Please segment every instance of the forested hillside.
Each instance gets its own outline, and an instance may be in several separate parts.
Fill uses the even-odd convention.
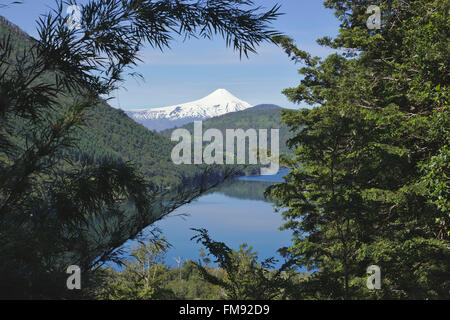
[[[155,185],[161,187],[178,184],[186,177],[191,176],[197,172],[193,166],[176,166],[171,162],[170,153],[173,143],[165,137],[142,126],[131,119],[121,110],[114,109],[104,101],[89,110],[87,124],[74,133],[74,137],[78,139],[77,149],[70,148],[65,151],[76,161],[92,163],[107,158],[123,161],[131,161]],[[0,16],[0,38],[9,35],[16,55],[19,59],[22,55],[23,51],[28,49],[34,40],[19,28],[4,18]],[[64,102],[60,104],[68,106],[77,98],[61,97],[57,97]],[[18,121],[14,129],[18,132],[24,129],[28,124]],[[60,114],[65,110],[54,110],[55,114]],[[47,80],[45,74],[42,79]]]
[[[280,154],[289,154],[290,151],[286,143],[291,136],[287,125],[282,122],[280,116],[280,112],[285,109],[272,105],[261,105],[242,111],[229,113],[222,116],[216,117],[203,121],[203,132],[211,128],[219,129],[225,138],[225,129],[253,129],[257,130],[262,129],[268,129],[268,144],[270,147],[270,129],[279,129],[280,143]],[[160,132],[167,137],[170,138],[171,134],[174,129],[168,129]],[[191,123],[180,127],[188,129],[193,134],[193,123]]]
[[[245,57],[263,42],[269,42],[278,32],[269,26],[278,15],[278,5],[264,12],[250,3],[235,4],[225,1],[211,3],[183,1],[110,1],[94,0],[76,7],[81,14],[78,28],[71,25],[73,19],[65,12],[67,2],[60,0],[48,12],[40,15],[36,24],[38,36],[36,40],[30,38],[17,27],[5,20],[1,29],[0,53],[0,299],[58,299],[94,297],[102,276],[99,268],[109,261],[121,263],[122,245],[129,240],[139,240],[146,236],[142,231],[149,227],[151,236],[154,223],[202,195],[209,189],[233,175],[227,168],[213,170],[191,166],[182,174],[183,167],[172,166],[169,157],[171,142],[164,137],[148,131],[106,104],[102,97],[110,97],[123,83],[125,75],[134,69],[145,46],[163,49],[169,48],[174,35],[186,38],[221,36],[234,40],[224,42]],[[67,281],[67,273],[72,271],[82,272],[83,290]],[[192,184],[184,178],[194,170],[204,170]],[[175,187],[166,193],[154,186]]]
[[[182,176],[188,175],[188,169],[195,170],[194,168],[183,167],[174,165],[170,158],[170,154],[173,144],[170,140],[159,134],[146,128],[130,119],[123,111],[115,109],[104,103],[90,110],[88,124],[85,130],[80,130],[78,134],[80,150],[75,156],[76,160],[82,160],[81,157],[93,157],[94,160],[107,156],[112,156],[127,161],[131,161],[154,183],[160,186],[164,186],[177,184],[181,182]]]

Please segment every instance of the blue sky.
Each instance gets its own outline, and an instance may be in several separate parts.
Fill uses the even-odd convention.
[[[172,48],[163,52],[146,47],[142,52],[143,63],[134,70],[143,75],[144,81],[129,78],[123,85],[126,89],[118,90],[115,94],[116,98],[110,101],[111,106],[125,109],[159,107],[172,105],[200,99],[218,88],[225,88],[238,97],[254,105],[262,103],[271,103],[290,108],[299,108],[290,102],[280,93],[284,88],[293,87],[299,83],[300,77],[297,71],[298,67],[274,44],[264,44],[258,48],[258,54],[240,60],[239,55],[230,48],[226,48],[224,41],[219,37],[213,40],[176,40],[171,44]],[[324,8],[321,0],[255,0],[256,4],[271,8],[276,3],[281,4],[281,12],[286,13],[272,25],[278,30],[295,39],[300,48],[308,51],[314,55],[325,56],[331,52],[327,49],[317,45],[316,39],[325,36],[335,36],[338,29],[338,22],[332,11]],[[36,19],[55,5],[55,0],[23,0],[23,4],[0,10],[1,14],[30,34],[36,36]]]

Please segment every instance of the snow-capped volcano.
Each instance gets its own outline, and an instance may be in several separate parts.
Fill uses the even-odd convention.
[[[128,116],[150,129],[158,131],[182,125],[193,121],[206,119],[222,115],[228,113],[244,110],[253,107],[250,104],[237,98],[225,89],[219,89],[201,99],[191,102],[167,107],[136,110],[127,111]]]

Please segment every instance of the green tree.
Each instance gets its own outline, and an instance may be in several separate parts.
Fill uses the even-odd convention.
[[[237,251],[230,249],[225,243],[212,240],[206,230],[202,229],[192,229],[199,233],[192,238],[203,245],[215,259],[214,262],[218,264],[219,269],[215,271],[223,271],[224,275],[219,277],[217,272],[213,273],[211,269],[204,267],[200,262],[195,264],[205,280],[214,285],[219,286],[224,290],[226,299],[235,300],[261,300],[286,299],[292,285],[292,275],[287,265],[278,270],[274,270],[274,259],[270,258],[258,263],[258,257],[256,252],[246,244],[242,244]]]
[[[39,39],[28,39],[29,47],[16,51],[9,35],[0,40],[0,268],[1,298],[53,298],[89,296],[96,280],[95,271],[107,260],[119,261],[117,249],[128,239],[137,237],[141,230],[204,192],[210,186],[205,172],[197,188],[175,190],[172,194],[158,195],[142,175],[128,163],[111,159],[99,159],[83,154],[78,164],[63,151],[77,146],[75,131],[86,123],[88,110],[101,102],[100,95],[108,95],[120,85],[124,72],[130,72],[139,60],[138,55],[144,44],[161,49],[167,48],[175,34],[185,38],[222,36],[226,43],[243,55],[253,52],[261,42],[268,41],[277,33],[268,26],[278,15],[278,6],[263,12],[254,7],[252,1],[234,0],[200,1],[93,0],[81,6],[81,28],[70,29],[61,0],[55,9],[38,20]],[[79,265],[83,273],[83,291],[69,293],[65,286],[67,275],[65,271],[68,265]]]
[[[131,252],[132,258],[125,261],[121,272],[116,272],[110,269],[106,269],[107,276],[104,287],[97,295],[98,298],[104,299],[121,300],[121,299],[130,300],[163,299],[173,299],[175,296],[171,290],[165,288],[165,284],[168,279],[168,272],[167,268],[164,264],[164,259],[169,246],[164,237],[149,240],[147,244],[140,242],[137,248]]]
[[[296,47],[292,39],[285,37],[274,38],[293,60],[304,65],[299,71],[303,76],[298,87],[287,89],[283,92],[291,101],[307,103],[314,108],[283,112],[283,119],[295,134],[288,144],[296,150],[294,158],[282,160],[293,169],[283,182],[267,189],[279,208],[285,208],[282,214],[286,221],[284,228],[293,230],[293,245],[283,252],[297,264],[316,270],[302,288],[304,297],[341,299],[362,298],[410,298],[417,299],[450,297],[450,267],[448,167],[449,117],[448,93],[449,73],[449,36],[448,1],[401,1],[395,0],[373,1],[328,0],[324,2],[326,7],[334,10],[341,23],[336,39],[324,37],[317,42],[337,51],[322,60]],[[380,266],[382,274],[382,289],[371,293],[366,287],[366,268],[373,264]],[[370,5],[378,5],[381,10],[381,29],[368,29],[365,24],[369,16],[366,11]]]

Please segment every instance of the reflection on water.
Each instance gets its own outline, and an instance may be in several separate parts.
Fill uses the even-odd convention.
[[[250,200],[269,201],[264,196],[264,192],[266,188],[273,184],[270,182],[261,181],[259,182],[236,179],[236,180],[229,181],[214,189],[210,191],[207,195],[212,194],[219,194],[227,196],[231,198],[245,200]]]
[[[281,169],[279,173],[275,175],[265,176],[248,176],[240,177],[234,180],[226,182],[217,188],[211,191],[210,193],[217,193],[221,194],[226,195],[232,198],[247,200],[251,200],[270,201],[264,197],[264,192],[266,188],[275,183],[283,181],[282,177],[290,171],[287,169]]]
[[[273,183],[282,181],[281,177],[288,172],[282,171],[276,176],[242,177],[227,183],[212,191],[190,204],[178,209],[170,216],[155,224],[160,230],[173,247],[167,253],[166,264],[170,265],[175,264],[174,258],[180,256],[185,260],[190,259],[197,260],[200,246],[189,239],[195,234],[190,228],[202,228],[207,229],[214,240],[223,241],[229,246],[235,249],[242,243],[247,243],[256,250],[261,258],[267,258],[271,256],[281,259],[276,252],[279,248],[289,245],[291,236],[289,231],[279,231],[278,229],[283,223],[280,213],[275,213],[272,203],[264,198],[264,190]],[[179,214],[188,215],[180,218]]]

